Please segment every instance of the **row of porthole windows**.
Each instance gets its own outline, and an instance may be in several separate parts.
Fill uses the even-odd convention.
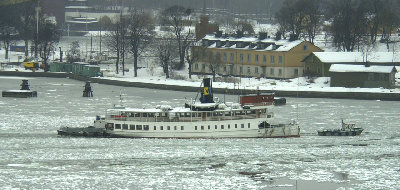
[[[115,124],[115,129],[132,130],[143,130],[148,131],[149,129],[149,125],[137,125],[119,124]],[[195,130],[205,130],[205,126],[199,126],[201,127],[195,126]],[[172,127],[170,126],[166,126],[166,130],[171,130]],[[229,123],[226,127],[228,128],[226,129],[231,129],[231,125]],[[222,125],[221,124],[220,129],[225,129],[225,126],[226,125]],[[161,126],[160,125],[159,130],[164,130],[164,126]],[[178,130],[178,128],[177,126],[173,126],[173,130]],[[245,128],[245,124],[241,124],[240,126],[241,128]],[[184,130],[184,126],[180,126],[180,130]],[[209,126],[208,124],[207,129],[210,130],[211,128],[210,124]],[[215,125],[214,128],[217,129],[218,129],[218,125]],[[235,124],[235,128],[238,128],[238,124]],[[154,126],[154,130],[157,130],[157,128],[158,127]],[[248,128],[250,128],[250,123],[248,123]]]
[[[200,128],[197,127],[199,126],[195,126],[195,130],[205,130],[205,126],[200,126]],[[229,123],[227,126],[227,129],[231,129],[231,125]],[[221,129],[225,129],[225,125],[221,125],[220,128]],[[241,128],[245,128],[245,124],[241,124],[240,128],[241,126]],[[209,124],[207,127],[208,131],[209,129],[210,131],[211,127]],[[216,129],[218,129],[218,126],[216,125],[213,127]],[[238,128],[238,124],[235,124],[235,128]],[[248,128],[250,128],[250,123],[248,123]]]

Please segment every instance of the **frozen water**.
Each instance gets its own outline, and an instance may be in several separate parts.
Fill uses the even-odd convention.
[[[299,138],[275,139],[143,139],[87,138],[72,138],[58,137],[56,131],[60,126],[81,127],[91,125],[96,115],[104,114],[105,109],[119,102],[120,90],[124,95],[123,103],[128,106],[153,106],[161,104],[181,105],[184,98],[195,97],[195,93],[121,87],[97,84],[93,84],[94,98],[82,98],[84,82],[67,79],[39,78],[28,78],[32,90],[38,91],[38,97],[23,99],[0,97],[0,182],[2,189],[186,189],[296,189],[296,181],[298,189],[400,189],[400,168],[399,164],[400,148],[400,136],[398,115],[400,103],[396,102],[337,99],[322,99],[288,98],[288,105],[273,108],[277,122],[286,122],[292,119],[299,119],[303,135]],[[316,136],[316,130],[324,128],[339,128],[342,117],[347,122],[353,122],[365,129],[361,136],[353,137],[324,137]],[[0,90],[18,89],[22,78],[0,77]],[[236,101],[238,97],[229,95],[226,101]]]

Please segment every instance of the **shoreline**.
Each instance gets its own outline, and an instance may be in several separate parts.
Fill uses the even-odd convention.
[[[101,78],[93,78],[76,75],[69,73],[40,72],[29,72],[7,71],[0,71],[0,76],[39,77],[62,78],[68,78],[81,81],[90,81],[94,83],[104,84],[117,86],[132,87],[145,88],[167,90],[180,91],[193,92],[197,92],[200,87],[184,86],[177,85],[159,84],[153,83],[133,82],[114,80],[105,79]],[[400,93],[388,93],[366,92],[333,92],[311,91],[294,91],[260,90],[261,93],[269,93],[274,92],[276,96],[281,97],[288,97],[311,98],[322,98],[345,99],[373,100],[400,101]],[[213,87],[214,92],[222,94],[224,93],[233,94],[237,94],[244,89],[231,89],[219,88]],[[256,93],[256,90],[245,90],[245,93]]]

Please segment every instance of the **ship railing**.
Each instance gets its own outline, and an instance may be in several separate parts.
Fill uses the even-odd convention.
[[[249,119],[262,118],[272,118],[274,113],[270,112],[266,114],[264,113],[260,115],[255,114],[241,115],[217,116],[197,117],[145,117],[119,117],[107,116],[106,119],[121,121],[128,121],[149,122],[188,122],[209,121],[216,121],[237,120]]]

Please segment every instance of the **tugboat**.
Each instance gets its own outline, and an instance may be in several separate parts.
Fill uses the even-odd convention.
[[[343,119],[342,121],[342,125],[341,129],[329,129],[321,130],[317,131],[319,136],[356,136],[361,134],[363,130],[363,128],[359,128],[355,127],[355,124],[351,123],[344,123]]]

